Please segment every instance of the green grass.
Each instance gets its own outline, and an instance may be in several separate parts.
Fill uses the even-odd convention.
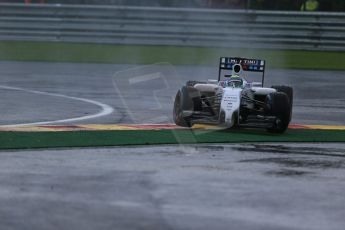
[[[72,147],[88,147],[142,145],[173,144],[186,144],[209,143],[229,143],[268,142],[345,142],[345,131],[333,130],[328,130],[290,129],[284,134],[271,134],[261,130],[248,130],[216,131],[188,130],[143,130],[139,131],[135,130],[123,131],[84,131],[62,132],[0,132],[0,149],[22,149],[45,148]]]
[[[0,60],[17,61],[36,61],[59,62],[103,63],[143,64],[150,64],[160,62],[167,62],[176,65],[205,65],[218,66],[218,61],[220,56],[239,56],[263,59],[267,59],[269,68],[320,69],[324,69],[345,70],[345,52],[330,52],[273,50],[255,49],[212,48],[185,47],[163,46],[137,46],[76,43],[40,42],[6,41],[0,41]]]

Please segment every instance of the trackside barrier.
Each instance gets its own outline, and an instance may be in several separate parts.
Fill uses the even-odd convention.
[[[209,47],[265,48],[280,49],[345,51],[345,13],[305,12],[233,10],[199,9],[148,7],[108,6],[74,5],[42,4],[9,4],[1,3],[0,8],[0,40],[46,41],[123,44],[158,45],[192,46]]]

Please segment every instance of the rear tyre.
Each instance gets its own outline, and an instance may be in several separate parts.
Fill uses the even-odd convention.
[[[200,92],[196,89],[192,87],[183,86],[182,89],[177,92],[175,99],[173,113],[173,118],[176,125],[184,127],[191,127],[192,125],[191,120],[191,116],[187,116],[183,114],[184,111],[188,111],[191,115],[194,111],[200,111],[201,109],[201,101]]]
[[[269,94],[266,99],[266,103],[268,108],[269,108],[268,113],[268,115],[277,117],[276,118],[276,122],[273,124],[272,128],[267,129],[267,131],[275,133],[282,133],[286,131],[290,122],[290,113],[291,115],[290,102],[288,97],[286,93],[281,92],[277,92],[275,93]]]
[[[293,88],[288,86],[273,86],[270,88],[273,88],[277,90],[277,92],[282,92],[286,94],[288,96],[289,100],[289,104],[291,109],[290,109],[291,111],[289,119],[290,122],[292,118],[293,99]]]

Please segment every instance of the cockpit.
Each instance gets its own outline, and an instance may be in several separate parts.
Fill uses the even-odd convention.
[[[243,88],[244,86],[244,82],[242,78],[238,77],[231,77],[230,79],[218,82],[220,83],[218,84],[224,88],[230,87],[235,88]]]
[[[235,88],[243,88],[244,86],[244,81],[242,77],[240,76],[243,76],[243,70],[241,65],[239,64],[235,64],[233,67],[231,75],[225,75],[225,80],[219,82],[219,85],[223,87],[224,88],[230,87]]]

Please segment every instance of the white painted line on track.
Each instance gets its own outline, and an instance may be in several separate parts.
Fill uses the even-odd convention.
[[[17,127],[22,126],[41,125],[45,125],[57,123],[61,123],[74,122],[92,119],[108,115],[114,112],[114,109],[110,106],[97,101],[88,99],[70,96],[65,95],[61,94],[44,92],[40,91],[24,89],[24,88],[6,86],[4,85],[0,85],[1,90],[2,89],[13,90],[43,95],[64,98],[73,100],[80,101],[96,105],[96,106],[101,107],[101,111],[98,113],[91,115],[65,119],[60,120],[48,121],[40,122],[26,123],[18,124],[4,125],[0,126],[1,127]]]

